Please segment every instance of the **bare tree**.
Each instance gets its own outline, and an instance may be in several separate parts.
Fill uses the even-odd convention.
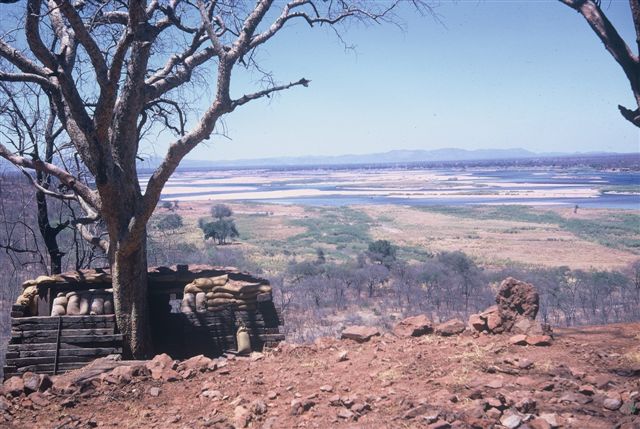
[[[14,93],[14,86],[5,82],[0,82],[0,135],[14,152],[21,155],[28,154],[34,162],[42,161],[49,164],[53,163],[55,158],[60,162],[69,164],[72,146],[69,142],[59,142],[63,129],[56,121],[55,107],[38,86],[26,85],[20,88],[25,93],[21,94]],[[64,252],[59,244],[59,236],[66,229],[75,227],[79,236],[86,238],[90,243],[94,241],[100,242],[93,233],[90,225],[98,221],[98,216],[85,214],[78,205],[72,206],[76,199],[75,195],[66,191],[54,177],[42,170],[37,170],[31,173],[23,168],[19,168],[32,186],[36,202],[37,226],[49,258],[48,271],[57,275],[62,272]],[[59,200],[53,207],[49,202],[50,197]],[[79,257],[75,262],[80,262],[80,266],[84,265]],[[16,251],[5,246],[6,251]],[[79,244],[74,241],[76,251]],[[75,216],[80,211],[81,216]]]
[[[119,326],[127,340],[127,353],[135,357],[144,357],[150,353],[147,304],[146,228],[164,186],[183,158],[200,143],[210,138],[222,118],[247,103],[296,86],[307,86],[310,81],[304,78],[280,86],[270,80],[266,87],[239,97],[231,96],[231,77],[238,66],[257,67],[254,54],[292,21],[306,22],[310,26],[333,26],[348,20],[379,22],[390,20],[397,2],[291,0],[275,8],[273,0],[243,1],[131,0],[127,2],[111,0],[27,0],[25,9],[13,6],[15,11],[25,12],[18,29],[5,29],[0,42],[0,81],[37,85],[51,98],[58,119],[79,157],[93,178],[94,185],[88,186],[65,167],[13,151],[0,143],[0,155],[21,168],[39,171],[57,178],[89,210],[101,216],[108,232],[108,254],[112,272],[115,307]],[[176,135],[161,163],[151,176],[143,193],[137,176],[136,159],[144,133],[160,127]],[[181,90],[200,74],[210,83],[208,106],[192,125],[184,111],[188,91]]]
[[[633,50],[630,48],[607,17],[600,7],[600,1],[588,0],[559,0],[581,14],[602,42],[607,50],[622,68],[629,81],[637,106],[634,110],[620,105],[618,107],[623,117],[636,126],[640,128],[640,62],[638,54],[640,54],[640,0],[629,0],[633,20],[635,28],[638,52],[634,54]]]

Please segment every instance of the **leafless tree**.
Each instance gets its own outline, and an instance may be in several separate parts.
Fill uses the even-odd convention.
[[[640,51],[640,0],[629,0],[633,20],[636,34],[636,40],[638,52],[634,53],[604,13],[600,6],[600,1],[594,0],[559,0],[564,4],[579,12],[602,42],[607,50],[622,68],[629,82],[637,105],[636,109],[630,109],[620,105],[618,107],[623,117],[636,126],[640,128],[640,61],[639,57]]]
[[[63,129],[56,121],[55,106],[39,87],[32,85],[26,85],[17,88],[22,94],[15,92],[16,86],[6,82],[0,82],[0,135],[13,152],[22,156],[26,154],[34,161],[40,161],[50,164],[55,160],[72,168],[72,145],[67,142],[59,142]],[[68,193],[56,178],[42,170],[36,170],[32,173],[23,168],[19,168],[32,186],[36,203],[37,226],[48,256],[48,272],[56,274],[61,273],[64,253],[59,244],[59,236],[65,229],[75,227],[79,236],[84,237],[91,243],[100,241],[92,231],[94,223],[99,220],[95,214],[91,215],[86,213],[76,204],[72,207],[77,198],[73,193]],[[76,260],[77,266],[85,266],[81,257]],[[29,228],[24,217],[21,222],[23,228]],[[50,197],[59,201],[52,206],[49,202]],[[15,253],[17,250],[4,246],[7,251]],[[76,252],[79,244],[74,242]],[[13,184],[18,184],[17,180],[12,180]],[[76,173],[77,178],[84,176]],[[80,166],[74,170],[81,170]]]
[[[280,4],[272,0],[244,1],[131,0],[127,2],[112,0],[27,0],[24,11],[19,5],[4,7],[3,11],[25,12],[18,28],[4,29],[0,43],[0,81],[37,85],[51,98],[58,119],[83,164],[93,177],[95,185],[89,186],[64,167],[12,151],[0,143],[0,155],[21,168],[39,171],[57,178],[83,205],[103,218],[108,232],[108,254],[112,271],[115,307],[119,326],[127,340],[127,353],[135,357],[144,357],[150,353],[147,304],[146,227],[166,182],[186,155],[201,142],[210,138],[225,115],[250,102],[290,88],[310,84],[306,78],[280,85],[270,83],[256,91],[235,98],[231,92],[231,78],[238,66],[257,67],[254,53],[294,20],[304,22],[311,26],[334,26],[350,20],[369,22],[389,21],[398,2],[292,0]],[[136,162],[142,135],[157,126],[174,133],[176,137],[143,192],[137,177]],[[183,89],[199,75],[211,86],[207,92],[209,104],[192,125],[184,111],[185,99],[194,92]]]

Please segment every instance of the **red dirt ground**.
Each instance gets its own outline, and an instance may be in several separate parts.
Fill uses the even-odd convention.
[[[137,376],[130,381],[119,382],[109,377],[97,378],[80,392],[53,394],[51,390],[30,399],[23,395],[0,403],[0,426],[13,429],[38,428],[230,428],[239,427],[264,428],[486,428],[496,427],[547,428],[550,422],[564,428],[640,428],[640,417],[637,408],[640,402],[640,323],[556,330],[554,344],[549,347],[516,346],[509,344],[508,336],[464,335],[444,338],[432,335],[405,339],[386,334],[362,344],[349,340],[321,339],[310,345],[281,344],[278,348],[251,357],[227,359],[221,368],[194,373],[182,372],[188,378],[171,382],[154,380],[150,375]],[[619,399],[623,405],[616,410],[605,409],[605,404],[614,407]]]

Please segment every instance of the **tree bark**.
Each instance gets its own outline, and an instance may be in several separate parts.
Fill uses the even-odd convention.
[[[147,269],[146,246],[146,230],[144,235],[135,242],[120,243],[112,240],[110,246],[112,279],[114,302],[117,323],[120,331],[124,336],[124,353],[126,358],[144,359],[149,357],[152,353],[147,298]]]

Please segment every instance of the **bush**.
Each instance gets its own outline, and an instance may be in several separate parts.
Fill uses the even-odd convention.
[[[177,214],[169,214],[164,216],[160,217],[156,224],[156,228],[162,230],[173,229],[181,228],[184,224],[181,216]]]

